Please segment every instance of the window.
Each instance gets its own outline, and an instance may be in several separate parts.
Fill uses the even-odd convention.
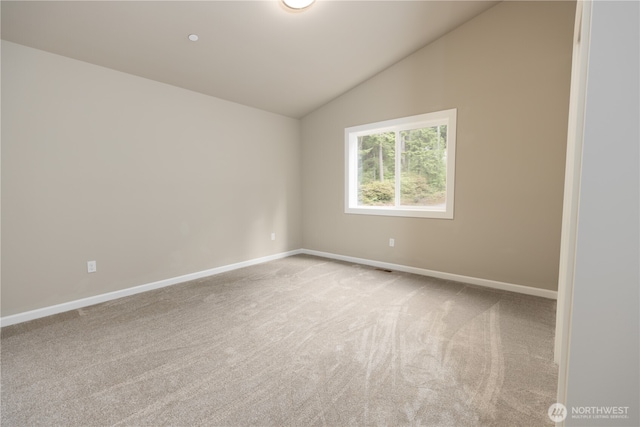
[[[346,161],[346,213],[453,219],[456,124],[456,108],[438,112],[352,127],[345,129]]]

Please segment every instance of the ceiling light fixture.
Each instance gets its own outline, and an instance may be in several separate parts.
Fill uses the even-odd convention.
[[[190,34],[188,37],[189,40],[193,42],[198,41],[199,38],[198,35],[194,34]]]
[[[287,8],[292,9],[298,11],[306,8],[310,6],[314,3],[315,0],[282,0],[282,2]]]

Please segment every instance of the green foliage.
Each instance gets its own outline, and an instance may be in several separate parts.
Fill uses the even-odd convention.
[[[395,178],[395,134],[392,132],[382,133],[363,136],[358,138],[359,150],[359,169],[362,182],[375,181],[373,180],[383,181]]]
[[[447,126],[434,126],[423,128],[399,131],[400,180],[402,205],[426,205],[444,202],[446,190],[446,152]],[[394,185],[396,177],[396,132],[386,132],[358,137],[359,159],[359,167],[358,176],[360,184],[359,200],[360,204],[372,206],[393,205],[395,197]]]
[[[426,177],[415,175],[401,177],[401,205],[408,206],[421,206],[442,203],[445,201],[446,191],[437,189],[430,185]]]
[[[371,181],[360,186],[359,199],[360,204],[370,206],[378,206],[393,205],[394,203],[395,194],[394,183],[387,181]]]
[[[404,131],[400,133],[403,140],[402,169],[403,176],[418,176],[425,177],[430,188],[428,192],[442,191],[446,189],[446,162],[445,158],[446,148],[446,126],[440,126]]]

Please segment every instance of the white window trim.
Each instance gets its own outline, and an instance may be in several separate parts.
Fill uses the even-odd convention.
[[[453,219],[454,207],[456,132],[457,109],[450,109],[441,111],[345,128],[345,213],[354,214],[448,219]],[[446,187],[446,201],[444,210],[421,206],[358,206],[358,176],[358,150],[357,137],[374,133],[393,132],[404,130],[435,126],[447,124],[447,164]],[[398,163],[401,157],[396,155],[396,170],[399,170]],[[401,191],[396,185],[396,192]]]

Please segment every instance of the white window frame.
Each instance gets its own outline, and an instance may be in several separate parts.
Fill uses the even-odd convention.
[[[441,111],[345,128],[345,213],[353,214],[449,219],[453,219],[454,209],[456,130],[457,109],[450,109]],[[426,206],[399,206],[400,182],[400,156],[396,154],[396,186],[395,206],[366,206],[358,205],[358,137],[377,133],[401,131],[435,126],[446,125],[447,129],[446,201],[444,209]],[[400,142],[396,139],[396,153],[399,153]]]

